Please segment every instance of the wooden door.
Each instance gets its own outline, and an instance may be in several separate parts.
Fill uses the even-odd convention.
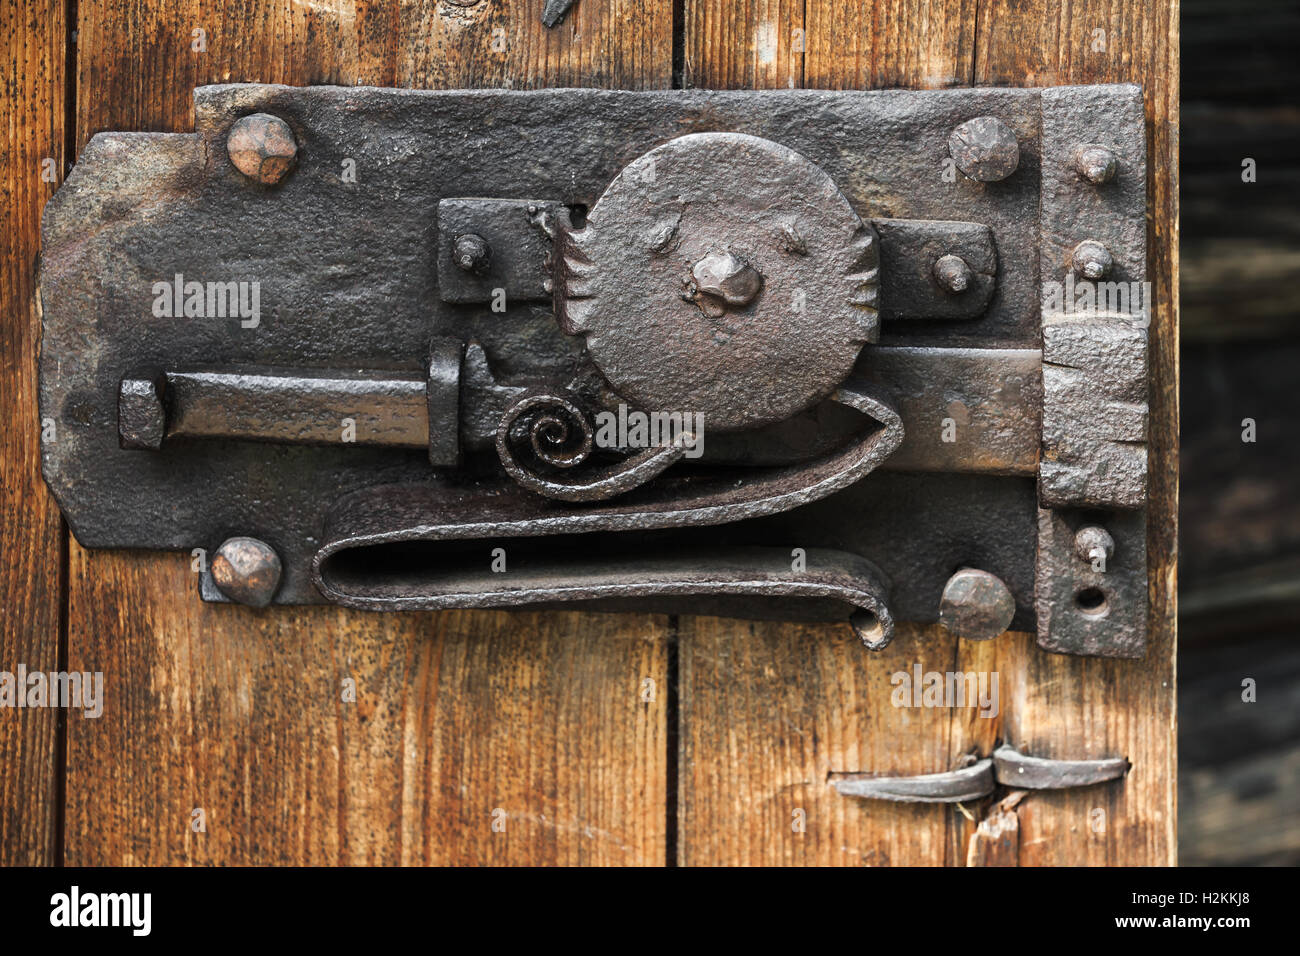
[[[1177,421],[1177,5],[1156,0],[1086,0],[1063,8],[1044,0],[880,0],[858,4],[753,0],[580,0],[559,28],[541,26],[542,0],[319,0],[87,0],[46,4],[4,0],[4,189],[3,488],[0,492],[0,661],[105,673],[105,713],[96,720],[49,710],[0,711],[0,863],[899,864],[1167,864],[1175,861],[1174,605]],[[1022,633],[978,645],[935,629],[911,628],[880,656],[869,656],[838,628],[687,617],[473,612],[378,614],[327,608],[253,610],[200,603],[187,560],[170,553],[87,552],[71,539],[39,477],[34,351],[40,328],[32,291],[40,209],[90,136],[101,130],[190,131],[194,86],[233,81],[444,88],[541,86],[912,88],[1133,81],[1144,85],[1149,125],[1150,266],[1159,304],[1151,332],[1151,646],[1141,663],[1049,656]],[[1134,767],[1121,786],[1033,794],[1010,806],[879,805],[847,800],[826,786],[835,771],[936,772],[1002,737],[1057,758],[1127,755]],[[1004,703],[993,721],[964,710],[903,711],[889,706],[890,674],[919,660],[927,670],[998,670]],[[342,701],[343,680],[355,681],[356,703]]]

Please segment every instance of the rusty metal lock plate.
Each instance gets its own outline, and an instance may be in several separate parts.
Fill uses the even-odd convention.
[[[1061,652],[1140,657],[1145,647],[1146,351],[1145,140],[1140,90],[1129,86],[869,92],[418,91],[231,85],[196,89],[194,134],[99,133],[44,213],[40,414],[56,426],[43,447],[43,471],[78,540],[88,547],[199,549],[208,557],[199,587],[205,600],[262,604],[335,602],[367,609],[573,605],[850,623],[869,647],[884,646],[896,620],[939,621],[972,640],[1035,627],[1042,647]]]

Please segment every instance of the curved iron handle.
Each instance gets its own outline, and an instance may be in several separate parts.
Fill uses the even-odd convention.
[[[867,648],[881,649],[892,639],[894,624],[886,599],[887,587],[875,566],[857,555],[825,549],[807,550],[805,569],[792,571],[789,549],[748,547],[643,556],[627,561],[547,558],[544,562],[496,574],[483,561],[481,568],[467,569],[464,562],[437,561],[429,551],[421,562],[419,552],[407,549],[397,562],[384,561],[380,544],[339,551],[317,566],[315,582],[324,595],[342,606],[377,610],[432,610],[454,608],[500,608],[534,604],[555,604],[610,599],[712,595],[838,600],[856,608],[849,621]]]

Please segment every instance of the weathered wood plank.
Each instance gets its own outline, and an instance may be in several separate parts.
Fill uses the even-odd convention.
[[[1067,759],[1123,755],[1134,765],[1122,786],[1106,785],[1075,791],[1030,793],[1019,805],[1019,860],[1022,865],[1155,865],[1175,862],[1176,749],[1174,656],[1175,652],[1178,412],[1177,383],[1178,327],[1178,4],[1164,0],[1125,0],[1119,3],[1086,2],[1065,7],[1042,0],[995,0],[980,5],[975,78],[976,85],[1050,85],[1072,83],[1135,82],[1143,84],[1149,128],[1148,157],[1149,272],[1157,305],[1150,330],[1150,410],[1148,546],[1151,606],[1147,657],[1141,661],[1087,660],[1044,654],[1029,640],[1001,642],[998,664],[1008,699],[1002,735],[1024,753]]]
[[[792,88],[802,86],[807,42],[803,0],[735,0],[712,3],[687,1],[684,6],[683,85],[688,88]]]
[[[893,643],[881,653],[868,653],[846,627],[746,623],[707,618],[681,618],[681,740],[679,861],[685,865],[887,865],[952,864],[964,861],[968,827],[960,810],[950,805],[899,804],[845,798],[828,786],[829,775],[849,771],[911,776],[956,768],[967,751],[991,751],[993,722],[963,711],[959,720],[947,708],[893,707],[891,675],[899,672],[952,670],[953,640],[937,628],[900,627]]]
[[[891,706],[891,676],[920,662],[924,671],[949,671],[957,654],[957,641],[938,628],[899,627],[894,643],[881,654],[868,654],[843,626],[800,626],[687,617],[680,620],[681,710],[678,860],[684,864],[767,864],[866,865],[958,863],[965,859],[969,823],[957,808],[859,801],[841,797],[827,785],[828,774],[840,772],[919,774],[955,768],[968,750],[992,747],[993,722],[943,710]],[[762,15],[729,0],[687,0],[685,14],[688,75],[696,86],[811,86],[832,88],[965,85],[971,69],[974,7],[960,3],[879,2],[860,6],[814,2]],[[783,55],[802,37],[806,50],[803,76]],[[775,60],[765,45],[772,33],[764,24],[777,23]]]
[[[806,21],[808,86],[1042,85],[1136,80],[1145,84],[1153,135],[1151,145],[1152,278],[1161,304],[1152,330],[1151,647],[1144,662],[1105,662],[1053,656],[1039,650],[1030,635],[1008,634],[990,646],[955,640],[938,629],[902,628],[889,650],[868,657],[840,629],[747,624],[709,619],[681,619],[681,748],[679,858],[683,863],[872,863],[925,864],[977,862],[1152,864],[1174,860],[1174,568],[1176,508],[1177,381],[1177,7],[1148,0],[1063,9],[1047,3],[997,2],[952,9],[913,4],[881,4],[849,9],[809,4]],[[1031,794],[1003,812],[1017,814],[1018,842],[992,853],[971,840],[972,822],[958,808],[849,802],[826,787],[826,774],[837,771],[909,774],[953,769],[971,749],[987,755],[1000,736],[1029,754],[1067,758],[1127,755],[1135,766],[1124,784],[1073,793]],[[688,71],[697,85],[788,85],[789,70],[755,71],[757,36],[752,30],[692,36],[693,28],[741,19],[736,4],[687,0]],[[920,662],[923,671],[998,673],[1001,706],[997,720],[982,719],[974,709],[917,710],[890,706],[891,676]],[[790,829],[795,809],[804,810],[804,833]],[[1093,53],[1094,29],[1106,29],[1105,47]],[[900,38],[891,33],[897,23],[910,24]]]
[[[40,478],[39,450],[43,432],[37,415],[35,358],[40,327],[33,290],[41,208],[63,178],[65,154],[65,73],[66,22],[62,2],[0,5],[0,68],[4,93],[0,100],[0,334],[0,556],[0,670],[14,675],[21,664],[30,672],[59,669],[62,533],[57,509]],[[0,708],[0,866],[47,865],[56,860],[60,763],[59,737],[64,715],[56,709],[14,709]]]
[[[848,89],[911,88],[943,88],[969,85],[974,55],[975,0],[875,0],[868,4],[846,4],[825,0],[812,0],[807,5],[808,52],[804,85],[814,88]]]
[[[968,85],[974,62],[974,0],[880,0],[859,4],[775,0],[687,0],[684,10],[684,86],[707,88],[791,88],[800,87],[842,89],[902,87],[937,88]]]
[[[108,705],[103,719],[70,726],[66,860],[70,863],[660,863],[665,859],[667,619],[566,614],[366,614],[325,608],[256,610],[200,605],[187,559],[174,555],[86,552],[73,542],[69,652],[76,666],[106,671]],[[402,85],[419,87],[587,85],[668,86],[671,72],[671,17],[668,2],[582,3],[555,32],[540,26],[541,2],[387,4],[342,0],[313,3],[85,0],[80,3],[78,143],[102,129],[186,130],[192,127],[191,89],[197,84],[234,81]],[[342,701],[344,678],[356,681],[356,704]],[[205,30],[206,53],[191,50],[194,29]],[[206,832],[193,831],[195,808],[205,809]],[[642,700],[646,678],[655,681],[655,699]]]

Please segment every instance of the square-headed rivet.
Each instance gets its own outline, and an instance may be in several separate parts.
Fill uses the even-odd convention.
[[[166,416],[162,395],[164,380],[162,376],[142,373],[136,373],[123,378],[119,384],[118,409],[119,443],[122,448],[159,450],[165,434]]]

